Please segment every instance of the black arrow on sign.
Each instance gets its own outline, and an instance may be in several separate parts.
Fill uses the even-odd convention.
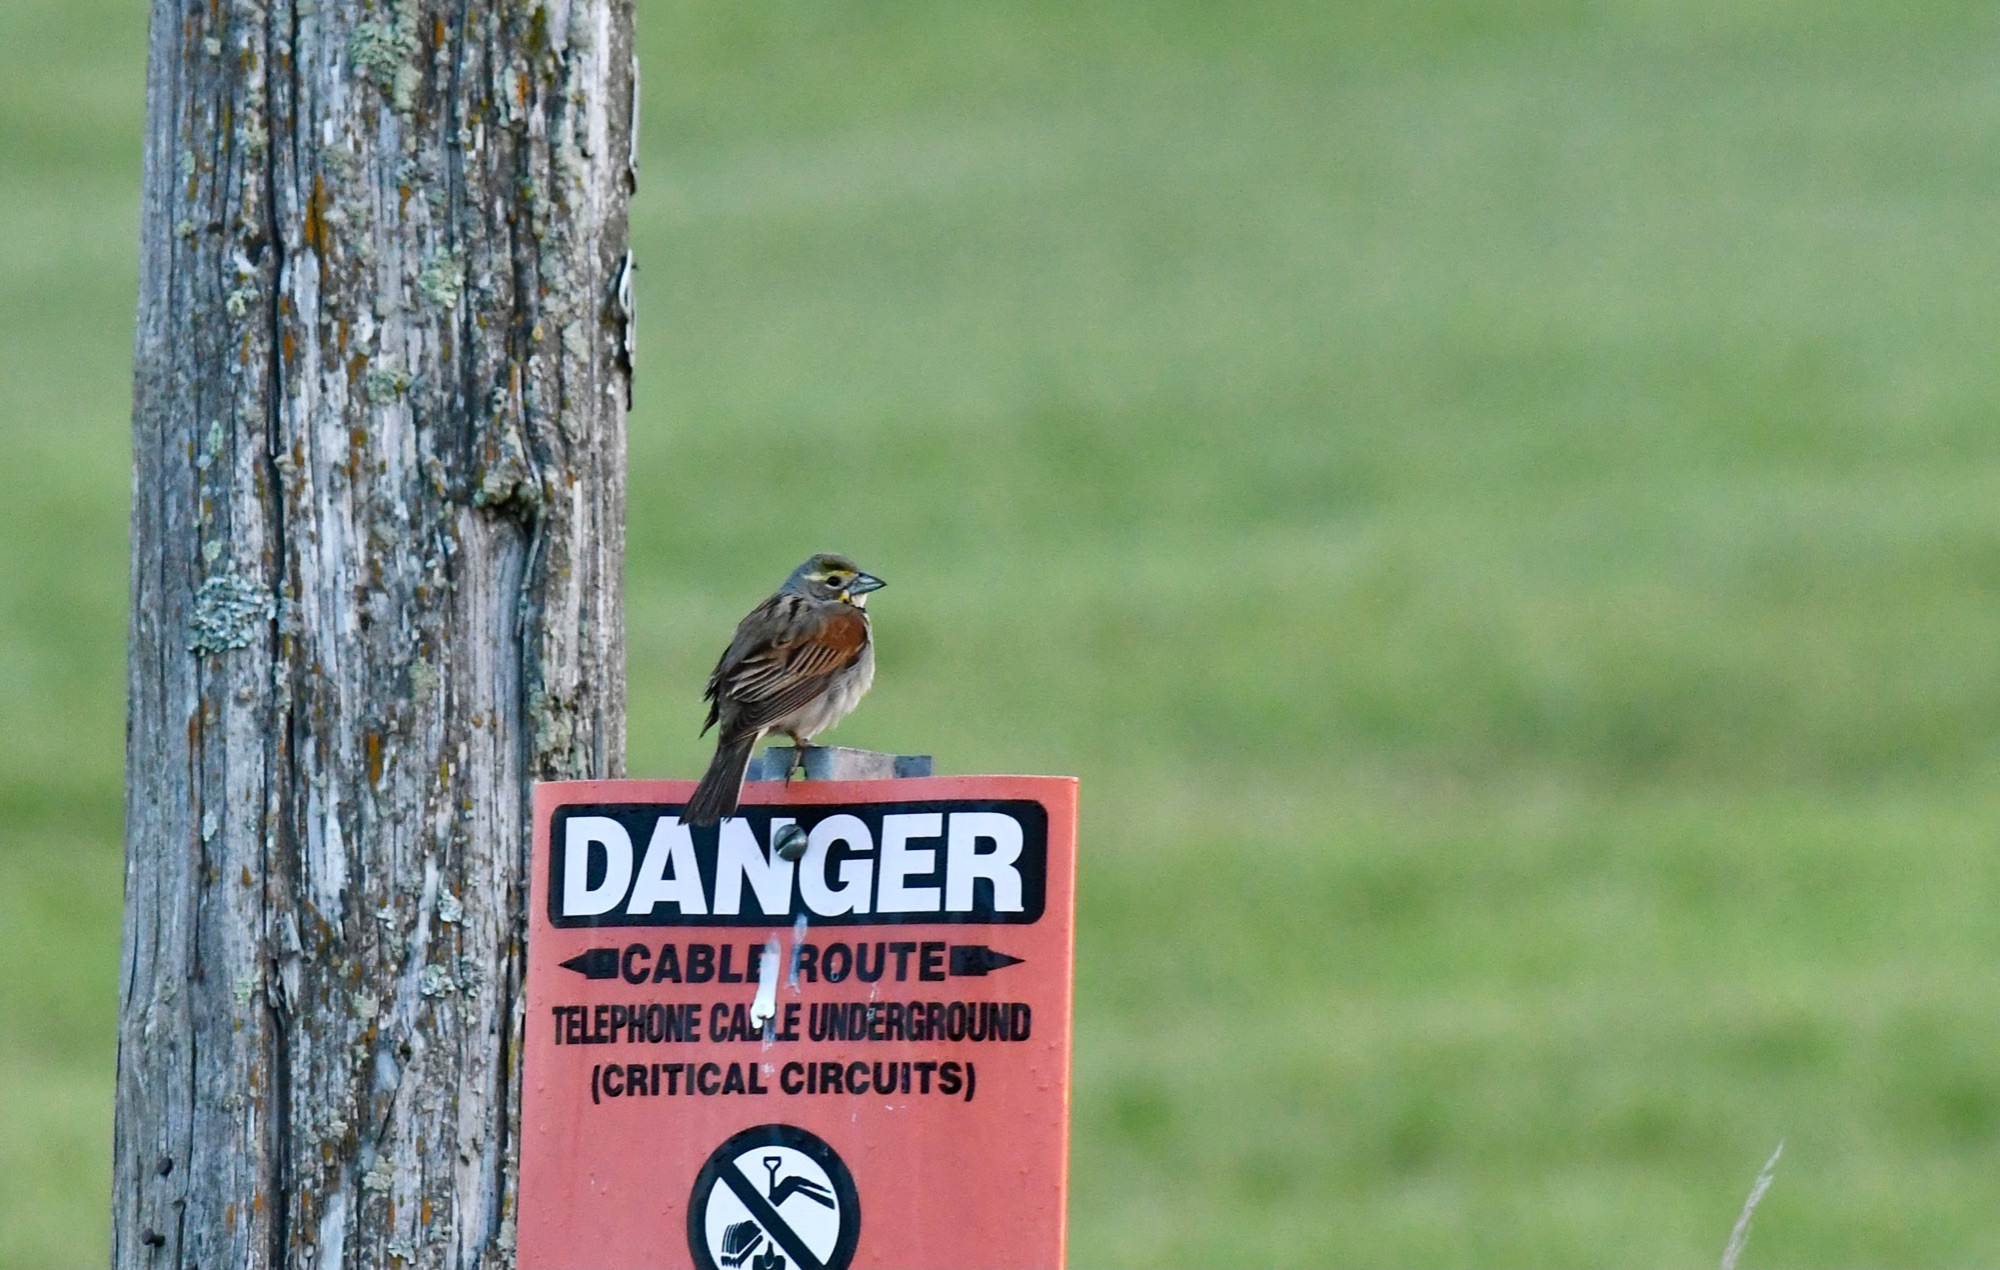
[[[950,975],[964,977],[984,977],[992,971],[1023,963],[1025,959],[1013,956],[984,945],[955,945],[950,947]],[[560,963],[562,967],[592,980],[616,979],[620,972],[620,950],[616,948],[593,948]]]
[[[983,977],[991,971],[1022,963],[1025,959],[1009,955],[984,945],[955,945],[950,948],[950,974],[956,976]]]
[[[560,963],[562,967],[581,974],[591,980],[601,980],[615,978],[619,973],[620,950],[613,948],[594,948]]]

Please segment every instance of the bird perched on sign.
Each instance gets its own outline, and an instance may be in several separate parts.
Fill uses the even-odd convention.
[[[687,825],[710,825],[736,812],[747,764],[758,741],[773,731],[791,736],[802,762],[804,747],[854,709],[873,682],[875,658],[865,597],[886,585],[841,555],[822,552],[800,564],[777,591],[742,619],[708,682],[704,698],[711,704],[702,732],[719,725],[717,750],[681,818]]]

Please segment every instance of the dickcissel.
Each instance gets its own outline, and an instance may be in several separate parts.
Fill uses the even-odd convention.
[[[802,762],[804,747],[854,709],[873,682],[875,658],[865,597],[886,585],[841,555],[822,552],[800,564],[777,591],[743,618],[710,678],[704,695],[710,706],[702,732],[720,724],[715,756],[682,815],[688,825],[712,825],[736,812],[746,767],[757,743],[771,732],[791,736]]]

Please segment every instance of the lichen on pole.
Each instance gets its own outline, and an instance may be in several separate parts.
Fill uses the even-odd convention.
[[[118,1266],[510,1265],[529,785],[532,779],[622,775],[624,682],[620,582],[632,292],[627,237],[637,95],[630,0],[155,1],[151,29],[135,382],[126,872],[114,1174],[113,1259]]]

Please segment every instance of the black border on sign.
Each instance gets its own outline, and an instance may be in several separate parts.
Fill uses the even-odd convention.
[[[851,1172],[831,1146],[814,1134],[791,1125],[775,1123],[751,1127],[732,1135],[712,1152],[695,1178],[687,1212],[687,1234],[691,1254],[698,1270],[722,1270],[709,1254],[706,1237],[706,1208],[714,1188],[722,1178],[722,1169],[733,1166],[737,1155],[760,1146],[782,1146],[800,1151],[819,1164],[832,1182],[840,1210],[840,1231],[833,1250],[823,1265],[824,1270],[847,1270],[856,1252],[861,1225],[861,1209]],[[789,1259],[800,1260],[794,1249],[786,1248]],[[767,1224],[759,1217],[760,1228]]]
[[[548,854],[539,876],[549,923],[557,929],[703,927],[767,929],[790,925],[802,911],[814,928],[905,925],[1031,925],[1043,919],[1047,904],[1051,813],[1046,803],[1037,798],[954,798],[946,799],[898,799],[798,805],[752,804],[741,807],[737,817],[750,822],[760,842],[767,841],[772,818],[791,819],[806,831],[834,815],[854,815],[877,828],[885,815],[928,812],[997,811],[1014,817],[1024,832],[1020,866],[1023,908],[1020,912],[996,912],[991,906],[991,884],[978,886],[971,910],[819,914],[804,907],[794,876],[790,905],[783,912],[765,914],[753,893],[744,896],[745,913],[686,915],[673,911],[634,916],[617,907],[601,915],[567,916],[562,909],[567,823],[574,815],[603,815],[621,822],[633,839],[635,872],[657,821],[681,813],[685,802],[565,802],[550,809],[547,830]],[[713,896],[720,828],[705,826],[691,829],[703,894]],[[932,873],[912,876],[945,884],[942,844]]]

